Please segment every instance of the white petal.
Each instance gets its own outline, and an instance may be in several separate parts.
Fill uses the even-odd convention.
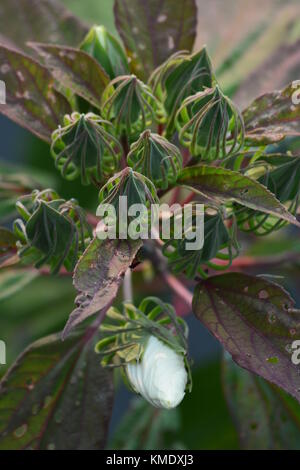
[[[127,375],[134,389],[153,405],[157,407],[170,408],[176,407],[184,398],[187,381],[187,373],[184,362],[183,357],[154,336],[150,336],[144,352],[142,360],[139,363],[133,362],[127,365]]]

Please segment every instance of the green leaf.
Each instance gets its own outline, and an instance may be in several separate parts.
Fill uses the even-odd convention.
[[[51,134],[57,127],[63,116],[71,111],[70,105],[64,96],[54,89],[54,80],[48,70],[30,57],[16,51],[0,45],[0,77],[6,84],[6,97],[7,105],[0,105],[0,112],[44,140],[50,141]]]
[[[249,166],[249,176],[251,172],[264,173],[259,177],[258,181],[271,191],[278,200],[283,203],[290,213],[296,214],[300,202],[299,200],[300,188],[299,184],[300,176],[300,158],[287,155],[275,154],[266,154],[257,159],[252,168]],[[243,207],[234,209],[237,220],[240,229],[249,232],[256,233],[261,236],[269,234],[274,230],[278,230],[284,226],[286,222],[273,217],[272,215],[265,214]]]
[[[277,142],[288,136],[300,136],[300,108],[297,97],[298,96],[297,87],[293,87],[293,84],[289,84],[284,90],[264,94],[256,99],[243,113],[245,125],[245,140],[255,145],[262,145]]]
[[[239,111],[231,100],[223,94],[218,85],[215,88],[207,89],[185,99],[178,110],[175,119],[175,124],[178,131],[178,137],[180,142],[185,146],[189,148],[191,155],[198,159],[214,161],[227,158],[238,153],[242,147],[244,142],[244,125],[242,117]]]
[[[27,41],[35,41],[57,43],[69,45],[79,44],[88,30],[88,27],[62,5],[60,1],[54,0],[1,0],[0,11],[0,15],[1,31],[0,36],[2,44],[12,45],[31,54],[33,51],[27,45]]]
[[[158,134],[154,133],[147,129],[140,136],[138,140],[131,145],[127,158],[128,165],[132,167],[136,171],[140,172],[154,183],[159,188],[166,189],[169,183],[175,183],[178,173],[182,167],[182,157],[179,148],[171,143],[165,138]]]
[[[131,60],[131,66],[134,73],[143,79],[148,77],[151,71],[167,59],[170,55],[179,50],[192,50],[196,35],[197,15],[196,0],[177,0],[175,8],[174,1],[170,0],[161,1],[157,0],[115,0],[115,7],[114,7],[116,26],[124,42],[128,54]]]
[[[56,80],[64,86],[71,89],[74,93],[80,96],[99,109],[102,93],[110,80],[109,77],[102,67],[97,63],[95,59],[85,52],[71,47],[61,46],[56,46],[51,44],[29,43],[44,59],[47,66],[51,71]]]
[[[280,219],[285,220],[295,225],[300,226],[295,217],[291,214],[286,209],[267,188],[256,181],[248,177],[237,172],[222,168],[204,165],[199,165],[186,168],[178,175],[177,184],[192,187],[193,189],[206,197],[222,202],[231,201],[237,202],[242,205],[262,212],[274,215]]]
[[[226,353],[223,363],[223,382],[226,396],[229,407],[239,433],[242,448],[254,450],[300,450],[300,406],[294,399],[275,386],[270,384],[261,378],[242,369],[235,364]]]
[[[113,394],[110,372],[102,369],[92,347],[94,343],[91,338],[95,332],[91,330],[89,335],[72,335],[65,342],[61,342],[60,335],[53,335],[42,339],[34,343],[24,351],[0,382],[0,449],[12,450],[31,449],[55,449],[59,450],[88,449],[104,448],[112,406]]]
[[[293,341],[299,337],[300,331],[300,311],[293,310],[294,302],[286,291],[278,285],[264,279],[240,273],[228,273],[218,276],[214,276],[198,284],[195,291],[193,301],[193,310],[196,316],[223,345],[226,350],[231,354],[235,362],[242,367],[261,376],[280,387],[300,401],[300,377],[298,367],[292,363]]]
[[[34,270],[9,268],[7,269],[2,269],[0,272],[0,301],[14,295],[17,292],[22,289],[26,286],[38,276],[38,271]]]
[[[100,240],[96,237],[90,244],[80,259],[75,269],[73,282],[76,289],[79,293],[75,301],[77,306],[70,315],[62,335],[65,339],[74,327],[96,313],[101,312],[103,317],[115,298],[126,271],[132,263],[137,252],[142,245],[141,240],[132,241],[128,240]]]

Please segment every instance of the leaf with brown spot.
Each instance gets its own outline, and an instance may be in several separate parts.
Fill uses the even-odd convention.
[[[131,67],[134,73],[144,80],[148,78],[150,74],[153,70],[167,59],[170,55],[179,50],[192,50],[196,36],[197,16],[197,9],[195,0],[176,0],[176,5],[174,5],[174,0],[115,0],[114,7],[116,26],[123,40],[128,54],[131,59]]]
[[[245,139],[249,142],[256,145],[263,145],[280,141],[288,136],[300,136],[300,115],[299,92],[299,85],[291,83],[285,89],[265,94],[257,98],[243,113],[245,125]]]
[[[0,79],[6,83],[6,105],[0,105],[0,112],[44,140],[50,142],[51,138],[51,134],[57,127],[65,114],[71,112],[71,107],[65,97],[54,88],[54,80],[49,71],[43,66],[28,56],[6,47],[0,45]]]
[[[62,46],[57,46],[49,44],[33,43],[29,43],[44,59],[47,66],[51,71],[56,80],[64,86],[71,89],[74,93],[80,96],[99,109],[102,95],[102,93],[110,80],[103,68],[88,54],[78,49]]]
[[[267,188],[255,180],[240,173],[220,167],[216,167],[204,165],[198,165],[185,168],[182,170],[177,179],[177,184],[193,188],[194,190],[207,198],[212,199],[220,203],[228,201],[234,201],[246,207],[270,214],[274,215],[280,219],[285,220],[300,227],[300,225],[296,218],[291,214],[286,209]]]
[[[261,277],[260,278],[241,273],[229,273],[212,277],[199,283],[196,288],[193,299],[193,311],[196,316],[222,344],[237,364],[246,369],[259,375],[278,386],[300,401],[300,382],[299,367],[292,362],[293,342],[300,338],[300,310],[294,310],[294,302],[286,291],[280,286]]]
[[[90,244],[78,262],[74,274],[73,282],[76,289],[79,293],[75,301],[77,308],[71,313],[63,332],[62,337],[66,338],[74,327],[96,313],[104,316],[109,307],[111,306],[117,294],[125,273],[132,263],[138,250],[142,245],[141,240],[100,240],[96,237]]]

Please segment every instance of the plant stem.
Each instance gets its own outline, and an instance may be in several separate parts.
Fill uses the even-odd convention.
[[[122,147],[123,149],[123,153],[121,163],[123,169],[127,167],[127,157],[129,150],[128,140],[125,134],[121,138]]]
[[[233,261],[230,270],[236,270],[238,269],[243,270],[246,268],[257,268],[267,266],[279,266],[284,263],[288,263],[289,262],[294,264],[298,261],[300,261],[300,253],[284,253],[284,254],[269,256],[259,256],[255,257],[251,256],[242,256],[234,260]]]
[[[162,276],[168,285],[173,291],[176,295],[182,299],[188,307],[190,309],[192,308],[192,304],[193,294],[174,276],[168,272],[164,272],[163,271]]]
[[[123,284],[123,295],[124,301],[132,303],[133,301],[132,281],[132,275],[131,270],[129,267],[126,272],[125,272]]]

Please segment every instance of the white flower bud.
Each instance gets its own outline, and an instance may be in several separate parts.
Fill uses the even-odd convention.
[[[149,402],[154,406],[160,408],[174,408],[181,402],[184,397],[188,377],[184,362],[183,356],[177,353],[171,348],[154,336],[150,336],[146,345],[142,359],[140,362],[133,361],[127,365],[127,375],[130,382],[136,392],[140,394]]]

